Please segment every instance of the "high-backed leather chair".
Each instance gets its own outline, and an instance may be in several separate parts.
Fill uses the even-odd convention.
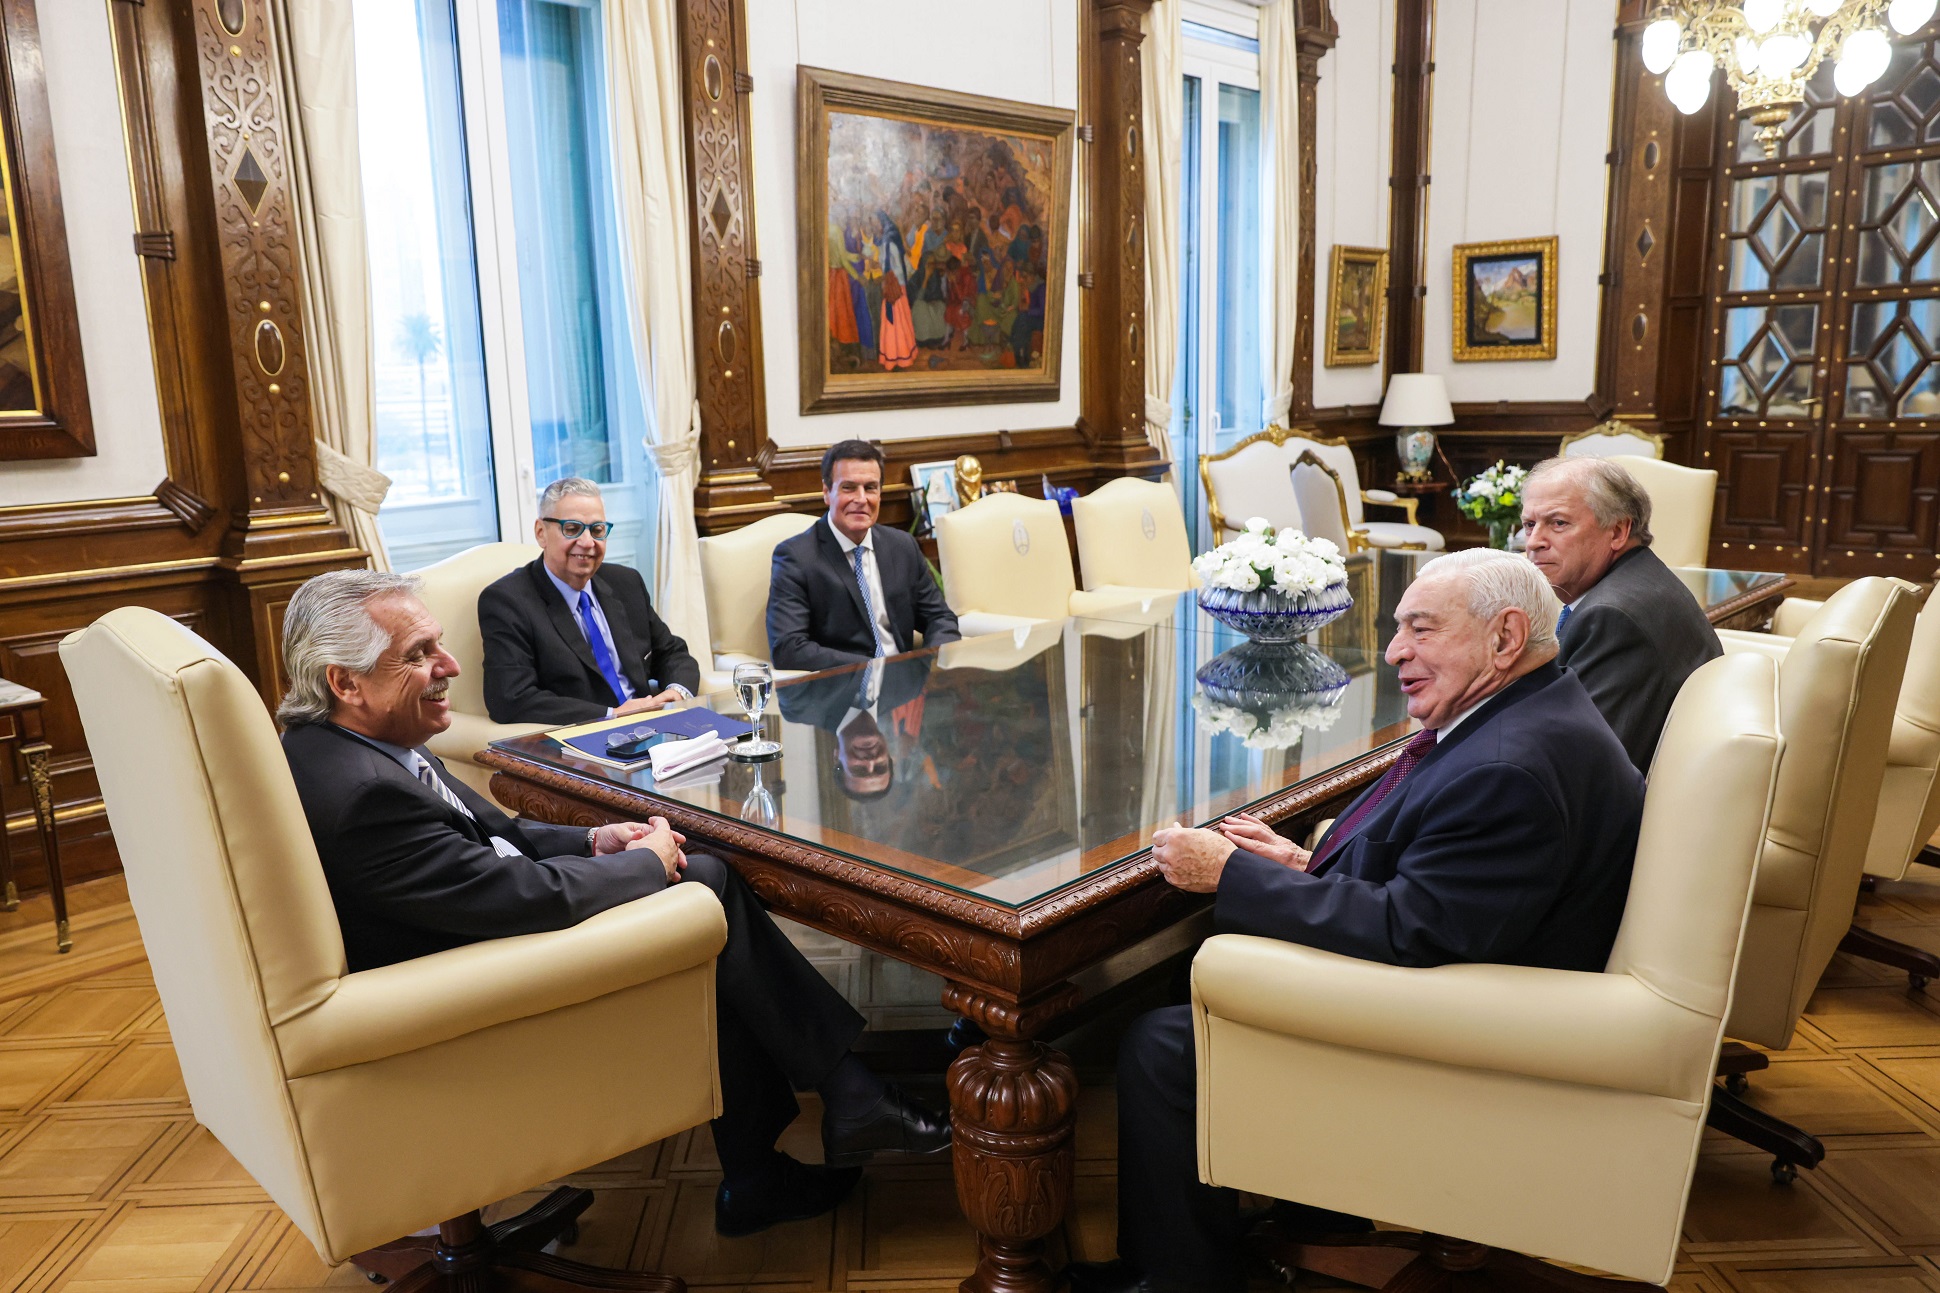
[[[1715,470],[1694,468],[1630,454],[1610,455],[1608,460],[1624,467],[1642,485],[1652,502],[1651,527],[1654,538],[1652,549],[1668,566],[1701,567],[1709,564],[1708,553],[1712,515],[1718,477]]]
[[[1010,631],[1045,621],[1121,605],[1129,601],[1170,596],[1162,590],[1118,589],[1077,592],[1061,509],[1053,502],[1007,492],[991,494],[938,518],[936,529],[945,600],[957,615],[963,637]]]
[[[1763,852],[1728,1029],[1729,1037],[1776,1050],[1789,1046],[1797,1020],[1849,928],[1877,813],[1894,717],[1913,633],[1916,605],[1909,586],[1896,580],[1866,577],[1834,593],[1790,645],[1780,665],[1780,721],[1787,745],[1779,767],[1779,788]],[[1825,1151],[1811,1136],[1722,1091],[1711,1110],[1714,1127],[1774,1153],[1774,1174],[1788,1181],[1799,1166],[1814,1167]],[[1747,1050],[1725,1059],[1733,1078],[1764,1066],[1763,1056]],[[1732,646],[1726,658],[1765,654]]]
[[[497,542],[472,547],[416,572],[421,582],[420,599],[442,626],[444,647],[459,664],[461,672],[450,681],[451,725],[427,744],[448,769],[473,789],[488,796],[491,771],[474,760],[492,741],[544,730],[546,724],[498,724],[488,716],[483,693],[483,651],[477,606],[480,593],[496,580],[538,558],[542,549],[532,544]]]
[[[1656,753],[1623,921],[1603,974],[1479,964],[1404,969],[1260,937],[1221,935],[1206,941],[1193,963],[1201,1180],[1425,1231],[1408,1289],[1437,1288],[1436,1260],[1467,1260],[1546,1283],[1563,1274],[1517,1254],[1558,1259],[1661,1285],[1671,1275],[1744,931],[1753,874],[1765,838],[1781,745],[1773,663],[1736,655],[1708,663],[1685,683]],[[1289,1245],[1282,1261],[1343,1275],[1380,1254],[1351,1248]],[[1384,1244],[1413,1242],[1387,1230]]]
[[[771,660],[766,624],[774,548],[819,523],[819,517],[801,513],[783,513],[765,517],[734,531],[700,538],[699,547],[707,610],[712,637],[713,669],[730,674],[737,663]],[[776,671],[775,677],[796,677],[803,671]]]
[[[1897,700],[1876,816],[1864,860],[1865,875],[1885,880],[1901,880],[1940,827],[1940,604],[1930,599],[1916,620],[1905,672]],[[1854,925],[1841,942],[1840,951],[1905,970],[1917,989],[1940,977],[1940,960],[1934,954]],[[1792,635],[1720,632],[1728,651],[1757,651],[1783,661],[1797,633],[1824,602],[1787,599],[1778,618],[1794,631]]]
[[[380,968],[350,974],[329,891],[273,723],[251,683],[209,644],[155,610],[130,606],[111,612],[61,645],[174,1048],[195,1113],[331,1264],[440,1220],[444,1248],[480,1241],[478,1252],[450,1254],[456,1274],[485,1261],[554,1263],[571,1281],[608,1289],[669,1285],[491,1248],[475,1209],[706,1121],[720,1110],[714,1034],[714,959],[726,941],[726,920],[711,890],[684,884],[599,914],[568,930],[483,942]]]
[[[1075,500],[1072,508],[1080,570],[1085,591],[1112,590],[1157,597],[1198,587],[1198,581],[1191,568],[1192,551],[1178,497],[1170,485],[1122,476]]]

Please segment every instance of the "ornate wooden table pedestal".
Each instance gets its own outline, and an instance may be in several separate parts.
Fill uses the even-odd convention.
[[[480,761],[495,770],[491,792],[501,804],[539,820],[583,826],[662,815],[690,839],[689,850],[714,852],[736,868],[768,907],[779,914],[944,977],[943,1005],[981,1025],[990,1039],[958,1056],[946,1076],[954,1127],[953,1166],[961,1208],[980,1237],[980,1262],[964,1293],[1049,1293],[1055,1284],[1044,1254],[1045,1239],[1063,1223],[1073,1189],[1077,1078],[1067,1058],[1039,1039],[1054,1035],[1083,997],[1072,977],[1199,912],[1209,900],[1167,886],[1147,851],[1090,873],[1036,901],[1012,907],[819,848],[511,749],[537,750],[545,738],[526,738],[482,752]],[[1260,802],[1253,810],[1270,822],[1317,820],[1386,769],[1397,744]]]
[[[50,763],[51,747],[44,737],[41,716],[43,698],[39,692],[0,679],[0,747],[16,748],[25,771],[36,828],[47,872],[55,918],[57,951],[67,953],[71,945],[53,802]],[[4,799],[0,797],[0,909],[12,911],[18,907],[18,892],[13,873],[10,843],[7,836]]]

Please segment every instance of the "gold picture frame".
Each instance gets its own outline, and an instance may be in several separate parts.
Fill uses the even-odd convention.
[[[1379,360],[1383,343],[1389,270],[1388,249],[1335,245],[1332,249],[1326,337],[1325,366],[1371,365]]]
[[[1069,110],[802,67],[798,69],[798,153],[797,198],[800,406],[802,414],[995,402],[1052,401],[1060,397],[1075,114]]]
[[[1452,250],[1452,328],[1453,358],[1460,362],[1534,360],[1553,360],[1556,356],[1556,298],[1558,237],[1547,237],[1455,245]]]

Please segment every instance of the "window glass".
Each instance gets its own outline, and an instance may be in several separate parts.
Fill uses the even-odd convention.
[[[376,466],[394,481],[379,519],[393,566],[408,571],[499,536],[491,447],[455,36],[449,0],[420,0],[400,13],[396,0],[354,0],[354,20],[361,32],[385,31],[386,38],[356,41],[361,164],[367,221]]]
[[[1217,311],[1218,348],[1217,394],[1222,448],[1262,429],[1265,397],[1262,312],[1264,290],[1261,187],[1262,155],[1259,91],[1222,83],[1218,92],[1217,288],[1212,306]]]

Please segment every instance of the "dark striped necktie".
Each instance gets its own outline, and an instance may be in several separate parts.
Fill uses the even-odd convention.
[[[469,819],[476,820],[473,813],[439,776],[429,761],[413,750],[414,770],[419,779],[429,787],[446,802]]]

